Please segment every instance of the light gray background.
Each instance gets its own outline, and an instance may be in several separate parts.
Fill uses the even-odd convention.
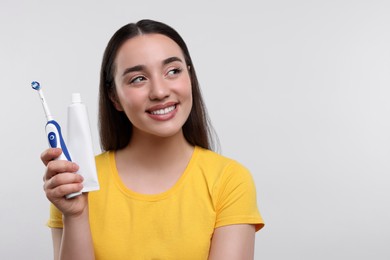
[[[40,81],[52,111],[66,130],[66,110],[72,92],[80,92],[89,109],[96,154],[99,150],[97,127],[97,93],[99,69],[103,50],[110,36],[122,25],[144,18],[152,18],[168,23],[178,30],[187,42],[197,70],[210,115],[220,138],[223,154],[238,160],[251,169],[257,185],[259,206],[266,223],[265,228],[257,234],[255,259],[390,259],[390,175],[390,121],[390,87],[390,2],[385,0],[295,1],[284,0],[268,1],[115,1],[22,1],[0,0],[0,69],[2,92],[0,106],[1,116],[0,259],[50,259],[52,254],[50,232],[45,225],[48,215],[48,204],[42,189],[43,166],[38,156],[47,146],[44,134],[45,118],[37,94],[30,86],[32,80]]]

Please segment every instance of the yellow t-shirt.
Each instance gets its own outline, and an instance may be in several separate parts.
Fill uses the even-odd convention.
[[[256,225],[256,231],[263,227],[263,221],[257,207],[255,186],[251,174],[247,169],[237,162],[213,152],[202,148],[196,147],[187,168],[174,186],[167,191],[156,195],[139,194],[130,190],[122,183],[116,168],[114,152],[106,152],[96,156],[96,162],[100,187],[99,191],[89,192],[89,214],[96,259],[112,260],[133,259],[138,260],[163,259],[173,260],[208,259],[211,239],[215,228],[227,225],[248,223]],[[62,227],[62,214],[52,205],[50,219],[48,223],[49,227]]]

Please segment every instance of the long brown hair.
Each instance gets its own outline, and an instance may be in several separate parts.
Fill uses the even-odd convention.
[[[165,35],[177,43],[182,50],[186,63],[189,68],[192,90],[193,105],[189,116],[182,128],[184,136],[190,144],[213,150],[215,145],[216,137],[215,133],[211,125],[202,96],[195,70],[187,47],[181,36],[171,27],[163,23],[151,20],[142,20],[135,23],[130,23],[122,27],[113,35],[108,43],[103,56],[100,75],[99,98],[99,126],[101,147],[103,151],[122,149],[129,143],[132,133],[132,124],[127,117],[124,112],[116,110],[110,97],[116,97],[114,76],[116,68],[115,63],[116,56],[119,49],[125,41],[141,34],[150,34],[155,33]]]

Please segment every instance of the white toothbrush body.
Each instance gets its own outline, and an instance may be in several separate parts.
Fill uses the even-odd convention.
[[[45,127],[46,134],[49,146],[49,147],[54,148],[61,148],[62,152],[60,156],[55,159],[57,160],[63,160],[72,161],[70,154],[67,148],[63,137],[61,132],[61,128],[59,124],[53,118],[51,114],[45,99],[39,83],[35,81],[31,83],[32,88],[38,91],[47,119],[47,123]],[[69,199],[77,196],[82,194],[81,190],[80,192],[73,193],[66,195],[66,198]]]

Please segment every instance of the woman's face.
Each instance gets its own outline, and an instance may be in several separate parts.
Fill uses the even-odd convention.
[[[114,77],[115,81],[117,96],[117,102],[114,102],[116,109],[125,113],[130,121],[133,125],[133,135],[142,134],[148,134],[161,137],[169,137],[182,132],[182,128],[188,117],[192,107],[192,101],[191,82],[186,63],[180,47],[170,38],[160,34],[147,34],[134,37],[126,41],[118,51],[115,63],[116,69]]]

